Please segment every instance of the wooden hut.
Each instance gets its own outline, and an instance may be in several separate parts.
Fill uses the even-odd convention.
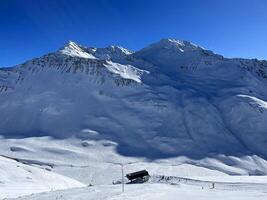
[[[149,171],[144,170],[140,170],[142,171],[139,171],[127,174],[126,177],[129,178],[127,179],[131,181],[131,183],[139,183],[148,181],[148,180],[150,176],[148,172]]]

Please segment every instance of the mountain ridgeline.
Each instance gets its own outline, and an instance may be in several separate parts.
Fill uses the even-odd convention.
[[[184,156],[192,158],[202,158],[207,156],[220,154],[237,156],[256,155],[266,159],[267,155],[267,61],[260,61],[256,59],[229,59],[186,41],[181,41],[173,39],[164,39],[135,52],[116,46],[111,46],[104,48],[87,48],[70,41],[66,46],[57,51],[13,67],[0,69],[0,135],[6,138],[49,136],[59,139],[63,139],[71,137],[84,138],[92,140],[110,140],[117,143],[116,149],[119,154],[129,156],[145,157],[149,159],[156,159],[169,157]]]

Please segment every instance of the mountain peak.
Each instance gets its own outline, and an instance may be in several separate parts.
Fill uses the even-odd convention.
[[[75,42],[70,40],[66,43],[65,44],[60,50],[72,49],[81,50],[83,47]]]
[[[179,49],[182,52],[186,51],[190,51],[203,50],[203,48],[188,41],[182,40],[173,39],[169,38],[164,38],[166,39],[162,39],[158,42],[151,44],[150,47],[162,48],[166,48],[171,49],[171,48],[175,49]]]
[[[67,55],[73,57],[79,57],[91,59],[104,59],[108,60],[113,59],[120,59],[124,57],[133,53],[133,52],[127,49],[120,46],[113,45],[103,48],[88,48],[78,44],[73,41],[68,41],[65,46],[58,51],[61,54]]]
[[[73,57],[79,57],[91,59],[96,59],[93,55],[87,52],[86,48],[72,41],[68,41],[68,42],[64,47],[59,50],[59,53],[62,54],[67,55]]]
[[[157,66],[164,66],[164,70],[168,70],[172,69],[172,66],[183,65],[188,65],[193,62],[191,61],[193,60],[197,61],[195,60],[201,61],[202,57],[207,57],[207,55],[214,55],[214,53],[210,51],[206,50],[201,47],[194,44],[188,41],[166,38],[168,39],[161,39],[161,40],[146,47],[135,53],[134,52],[134,57],[144,59],[152,63]]]
[[[79,45],[73,41],[69,40],[65,46],[81,46]]]

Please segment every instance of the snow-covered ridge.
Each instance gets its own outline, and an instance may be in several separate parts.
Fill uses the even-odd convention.
[[[65,46],[61,49],[59,51],[60,53],[74,57],[76,56],[77,57],[92,59],[97,59],[94,56],[85,51],[85,49],[81,46],[72,41],[69,41],[66,46]]]
[[[113,74],[115,78],[114,80],[117,85],[123,85],[128,84],[127,82],[131,81],[141,83],[141,77],[144,71],[137,68],[131,65],[127,64],[119,64],[118,62],[123,60],[129,55],[133,53],[131,51],[119,46],[111,46],[104,48],[91,48],[85,47],[76,43],[70,40],[66,45],[55,53],[50,53],[39,58],[28,61],[21,65],[19,65],[19,68],[26,69],[34,73],[44,72],[48,69],[54,69],[59,71],[63,73],[84,73],[88,75],[93,75],[100,78],[97,82],[103,83],[108,76],[107,73]],[[115,77],[119,77],[122,79],[120,80]],[[106,71],[104,70],[106,67]]]
[[[74,57],[78,57],[90,59],[94,59],[109,60],[117,59],[119,60],[133,53],[133,52],[120,46],[117,46],[113,45],[103,48],[93,48],[85,47],[76,43],[72,41],[69,41],[64,47],[59,50],[59,53],[70,56]]]
[[[146,48],[156,48],[154,47],[161,48],[176,48],[180,50],[181,52],[190,51],[203,50],[205,49],[192,43],[188,41],[172,39],[163,39],[158,42],[153,44]]]
[[[147,69],[142,67],[142,65],[152,64],[161,67],[162,65],[167,66],[172,65],[178,66],[182,69],[189,69],[191,72],[199,68],[205,68],[206,66],[210,66],[219,65],[227,62],[230,64],[235,64],[250,71],[254,72],[259,76],[266,79],[267,75],[266,71],[267,67],[266,61],[259,61],[255,59],[251,60],[247,59],[227,59],[220,55],[216,54],[209,50],[203,48],[188,41],[172,39],[163,39],[158,42],[152,44],[136,52],[131,51],[122,47],[113,45],[103,48],[85,47],[74,42],[70,41],[66,46],[59,50],[59,53],[65,55],[73,57],[78,57],[88,59],[97,59],[106,61],[110,61],[127,66],[127,64],[134,66],[140,70]],[[141,59],[146,61],[144,63],[138,64],[140,58]]]
[[[132,54],[133,52],[129,50],[119,46],[115,46],[114,45],[103,48],[96,48],[96,50],[94,52],[94,56],[100,59],[105,60],[115,60],[120,61],[126,58],[127,56]]]
[[[83,74],[89,76],[91,81],[102,84],[107,81],[116,83],[118,85],[126,85],[131,82],[136,83],[141,83],[141,77],[145,71],[137,68],[133,66],[125,64],[121,64],[107,60],[94,59],[90,59],[82,57],[55,54],[51,53],[40,58],[34,59],[23,64],[18,67],[23,71],[27,71],[34,74],[41,73],[52,73],[57,71],[62,73],[79,74]]]

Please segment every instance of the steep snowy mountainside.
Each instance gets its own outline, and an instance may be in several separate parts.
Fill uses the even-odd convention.
[[[258,161],[267,159],[267,126],[265,122],[267,118],[266,102],[267,98],[267,81],[261,71],[266,71],[266,61],[235,59],[229,59],[202,48],[189,42],[170,39],[164,39],[136,52],[132,52],[122,48],[114,46],[103,48],[86,48],[71,42],[61,50],[26,62],[11,69],[12,73],[4,70],[0,70],[0,84],[9,86],[13,88],[10,92],[3,90],[0,94],[0,133],[4,138],[50,136],[60,139],[77,138],[81,140],[98,141],[110,141],[107,147],[112,146],[117,154],[125,157],[142,158],[153,160],[186,157],[185,161],[202,166],[215,166],[216,159],[225,164],[215,169],[223,170],[227,164],[227,174],[243,174],[238,169],[242,168],[247,174],[267,174],[267,166],[265,162]],[[248,157],[249,168],[241,164]],[[212,162],[207,164],[206,158],[213,158]],[[261,166],[255,172],[253,168],[257,165]],[[252,159],[253,155],[260,159]]]
[[[119,74],[122,78],[130,80],[133,80],[139,83],[141,83],[141,77],[143,73],[150,73],[147,71],[138,69],[130,65],[124,65],[117,63],[115,63],[111,61],[107,61],[104,65],[109,71],[115,74]]]
[[[145,72],[133,66],[129,65],[124,66],[117,63],[111,61],[101,60],[96,58],[75,56],[75,54],[70,55],[66,54],[51,53],[40,58],[34,59],[27,62],[21,65],[20,64],[20,68],[25,69],[35,74],[40,72],[45,73],[53,71],[58,71],[61,73],[81,74],[85,74],[91,77],[91,80],[100,83],[102,83],[108,80],[115,82],[117,84],[129,84],[134,83],[138,78],[137,82],[141,82],[139,77]]]
[[[232,59],[235,61],[241,66],[239,67],[243,67],[249,71],[256,73],[259,76],[265,79],[267,79],[267,61],[263,60],[262,61],[255,59],[250,59],[252,60],[246,59]]]

